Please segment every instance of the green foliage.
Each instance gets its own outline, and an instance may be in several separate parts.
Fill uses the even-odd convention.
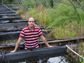
[[[84,8],[84,0],[82,0],[81,3]]]
[[[80,57],[79,60],[81,63],[84,63],[84,59],[83,62],[81,58]],[[82,58],[84,58],[83,55]]]
[[[65,25],[67,26],[62,27],[64,26],[55,27],[51,33],[53,34],[51,34],[53,38],[54,37],[56,39],[63,39],[76,37],[76,35],[75,31],[71,30],[70,31],[69,25]]]
[[[61,16],[57,18],[53,21],[55,22],[53,22],[50,24],[49,24],[47,28],[52,28],[56,26],[59,26],[64,25],[70,22],[69,21],[68,19],[71,19],[69,17],[65,16]],[[66,23],[65,21],[66,19]]]
[[[17,9],[17,14],[20,15],[25,13],[27,11],[23,9],[19,9],[18,11]]]
[[[36,19],[39,19],[38,24],[38,25],[46,27],[47,25],[47,28],[53,28],[52,32],[53,31],[52,33],[51,31],[52,36],[56,38],[57,39],[62,39],[75,37],[82,36],[84,35],[84,24],[83,26],[84,22],[84,18],[82,17],[84,17],[84,13],[82,9],[79,7],[78,9],[78,3],[77,2],[73,4],[76,6],[77,12],[76,12],[71,3],[67,0],[63,0],[59,1],[62,3],[58,4],[60,3],[53,3],[57,5],[53,7],[55,8],[45,8],[44,0],[39,0],[39,2],[35,3],[36,2],[32,0],[32,2],[29,0],[32,7],[33,8],[29,8],[28,12],[25,13],[24,19],[27,19],[32,16],[33,17]],[[28,8],[29,6],[28,1],[27,4],[25,4]],[[51,1],[49,0],[45,0],[50,4],[49,2]],[[48,6],[47,3],[46,5]],[[39,5],[41,6],[38,6]]]
[[[70,6],[71,4],[69,0],[60,0],[60,2]]]
[[[32,16],[32,17],[36,18],[33,16],[35,16],[37,12],[36,9],[34,9],[30,8],[29,11],[24,12],[26,13],[21,14],[22,18],[23,19],[27,19]]]
[[[50,15],[53,15],[51,17],[53,21],[51,22],[53,23],[49,24],[50,25],[46,28],[52,28],[56,26],[61,26],[65,24],[67,24],[67,22],[71,22],[75,20],[78,20],[76,13],[73,7],[71,6],[70,6],[63,4],[59,4],[57,8],[56,9],[46,10]]]
[[[32,16],[33,17],[36,19],[40,19],[39,20],[37,23],[38,25],[46,27],[46,26],[53,21],[50,19],[50,15],[46,14],[48,13],[44,11],[43,12],[41,8],[39,11],[37,7],[37,9],[33,8],[35,9],[29,8],[31,9],[27,10],[29,11],[24,14],[23,15],[23,19],[27,19]],[[40,12],[40,10],[41,10],[41,11]]]
[[[34,0],[23,0],[22,6],[25,7],[30,8],[34,8],[40,5],[40,6],[44,6],[49,7],[50,5],[50,0],[38,0],[40,1]]]
[[[29,12],[32,16],[33,17],[36,19],[39,19],[38,24],[38,25],[46,27],[45,26],[52,22],[50,18],[50,14],[49,16],[45,11],[41,11],[37,12],[39,11],[35,9],[33,10],[29,10]]]
[[[32,7],[33,9],[37,4],[38,3],[34,0],[30,1],[32,0],[23,0],[22,6],[27,8],[31,7],[30,8]]]
[[[79,8],[78,10],[77,8],[78,13],[80,17],[80,24],[83,25],[84,25],[84,11],[83,10]]]
[[[3,4],[12,4],[13,2],[13,0],[9,1],[11,0],[4,0],[6,1],[3,0]]]

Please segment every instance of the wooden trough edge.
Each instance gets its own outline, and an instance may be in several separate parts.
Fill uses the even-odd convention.
[[[72,44],[79,44],[80,42],[79,43],[80,39],[83,43],[84,39],[84,35],[83,37],[79,37],[67,39],[61,40],[48,40],[48,43],[53,46],[63,45]],[[1,52],[4,51],[9,52],[14,49],[14,48],[16,44],[17,43],[13,43],[11,44],[6,44],[0,45],[0,48]],[[43,41],[39,41],[38,43],[40,47],[47,47]],[[24,49],[24,42],[21,42],[19,48],[17,49],[21,50]]]

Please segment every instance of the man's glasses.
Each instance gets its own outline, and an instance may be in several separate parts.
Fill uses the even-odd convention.
[[[30,22],[34,23],[36,21],[28,21],[28,22],[32,23]]]

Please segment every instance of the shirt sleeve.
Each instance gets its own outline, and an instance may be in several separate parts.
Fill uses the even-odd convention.
[[[24,38],[25,32],[24,34],[24,29],[23,29],[20,34],[19,37]]]
[[[39,36],[42,36],[43,34],[40,28],[39,29]]]

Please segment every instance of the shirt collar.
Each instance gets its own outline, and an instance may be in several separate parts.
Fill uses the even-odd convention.
[[[29,27],[28,25],[28,29],[31,30]],[[34,28],[33,30],[35,30],[35,25]]]

